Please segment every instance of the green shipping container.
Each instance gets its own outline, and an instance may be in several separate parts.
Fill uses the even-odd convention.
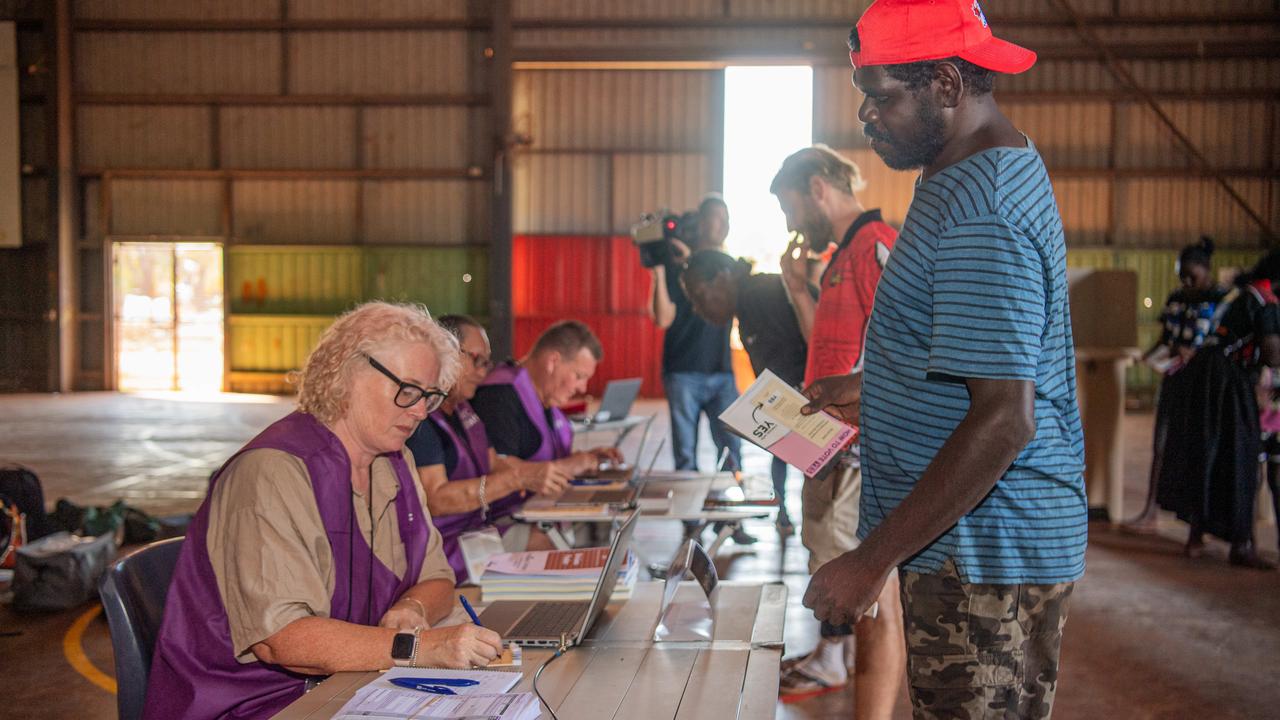
[[[355,305],[363,296],[364,257],[360,248],[340,247],[257,246],[233,246],[227,250],[226,263],[231,314],[317,314],[330,315],[339,313]]]
[[[334,320],[334,316],[306,316],[234,315],[229,318],[229,333],[227,344],[232,371],[283,373],[300,368],[322,333]]]
[[[487,293],[488,269],[486,251],[480,248],[370,248],[365,251],[365,298],[391,301],[423,303],[436,316],[451,313],[464,313],[482,317],[487,315]]]

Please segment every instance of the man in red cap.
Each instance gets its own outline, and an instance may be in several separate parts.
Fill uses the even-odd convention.
[[[863,373],[822,378],[806,389],[811,409],[830,408],[848,419],[861,418],[863,483],[858,547],[830,561],[814,574],[803,602],[820,620],[836,624],[860,617],[895,568],[900,574],[911,700],[916,717],[1049,718],[1055,696],[1060,645],[1072,587],[1084,570],[1087,512],[1083,480],[1083,439],[1076,395],[1062,224],[1047,171],[1032,142],[1003,115],[991,94],[995,74],[1027,71],[1035,61],[1035,53],[994,37],[977,0],[876,0],[849,36],[855,85],[866,96],[858,112],[874,151],[892,168],[921,170],[913,201],[882,277],[866,335]]]

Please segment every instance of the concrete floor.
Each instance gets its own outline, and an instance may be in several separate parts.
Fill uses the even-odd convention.
[[[1207,557],[1190,562],[1179,555],[1183,527],[1167,518],[1156,536],[1130,537],[1099,523],[1092,525],[1087,574],[1076,588],[1064,644],[1056,718],[1275,718],[1280,704],[1280,684],[1275,681],[1280,649],[1280,573],[1239,570],[1226,566],[1224,545],[1214,542]],[[209,472],[258,430],[290,409],[288,401],[258,396],[214,396],[192,399],[169,395],[133,396],[97,393],[56,396],[0,396],[0,461],[18,461],[38,470],[49,502],[65,496],[80,504],[104,504],[119,497],[156,515],[190,512],[199,504]],[[19,616],[0,603],[0,677],[5,678],[6,718],[114,718],[114,697],[71,667],[71,656],[87,674],[109,685],[113,665],[106,625],[100,616],[89,621],[79,642],[65,642],[74,623],[97,605],[45,616]],[[727,546],[721,557],[721,577],[738,580],[784,581],[791,591],[786,634],[790,653],[804,652],[814,644],[817,624],[799,602],[806,583],[806,554],[795,537],[782,542],[767,521],[748,525],[761,542],[749,547]],[[1126,503],[1136,511],[1145,495],[1151,416],[1134,413],[1126,422]],[[779,708],[777,718],[850,718],[851,689]],[[679,524],[647,521],[637,529],[637,545],[648,560],[664,561],[679,541]],[[642,403],[639,412],[659,414],[654,430],[667,430],[663,403]],[[745,461],[748,472],[767,472],[767,456],[749,451]],[[1262,546],[1274,558],[1275,527],[1262,529]],[[793,516],[798,515],[799,484],[793,477],[788,494]],[[704,440],[701,457],[704,468],[714,464],[713,451]],[[895,718],[910,718],[904,689]],[[670,467],[669,448],[656,467]],[[623,446],[633,454],[637,437]]]

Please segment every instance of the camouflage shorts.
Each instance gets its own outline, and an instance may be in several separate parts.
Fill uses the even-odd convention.
[[[1055,695],[1061,639],[1074,583],[1047,585],[991,585],[962,583],[953,563],[948,561],[939,574],[901,573],[901,590],[908,655],[908,676],[914,717],[965,720],[1050,718]]]

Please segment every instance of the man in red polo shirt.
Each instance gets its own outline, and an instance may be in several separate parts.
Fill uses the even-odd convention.
[[[855,193],[863,186],[858,167],[823,144],[798,151],[786,159],[769,188],[779,201],[791,232],[800,233],[783,258],[783,276],[790,300],[809,345],[805,379],[806,386],[818,378],[861,372],[864,337],[880,276],[898,233],[876,211],[863,208]],[[880,594],[878,614],[856,622],[855,715],[860,720],[890,718],[905,669],[905,653],[897,578],[892,574]],[[803,481],[801,539],[810,554],[810,573],[856,546],[861,482],[857,445],[852,445],[832,467],[831,471]],[[842,686],[847,680],[845,646],[851,628],[823,623],[819,644],[811,654],[784,667],[780,693],[792,696],[814,694]],[[807,253],[822,254],[836,248],[821,278],[818,301],[808,292]]]

